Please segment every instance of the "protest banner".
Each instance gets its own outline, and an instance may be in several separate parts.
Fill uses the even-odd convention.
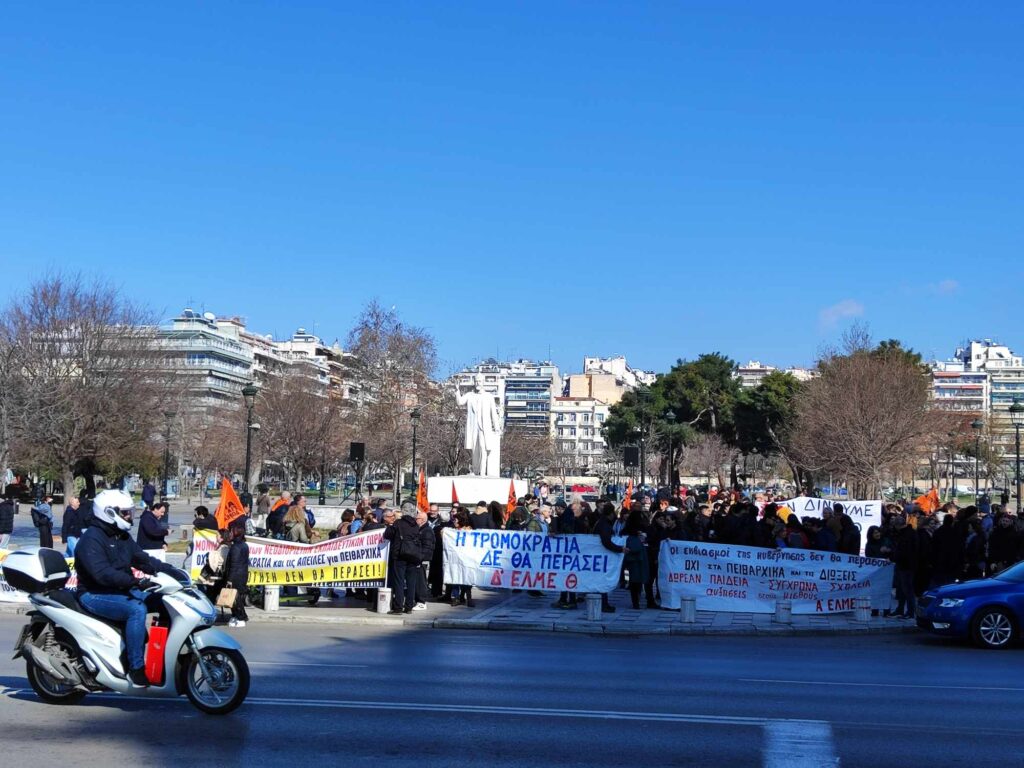
[[[663,606],[678,610],[682,597],[694,597],[698,610],[756,613],[774,613],[776,600],[790,600],[793,614],[817,614],[853,611],[858,598],[869,597],[873,608],[889,608],[894,565],[888,560],[802,549],[771,549],[699,542],[663,541],[660,552],[658,577]]]
[[[824,510],[832,510],[835,504],[839,504],[861,532],[861,552],[863,553],[867,538],[866,534],[869,526],[882,526],[882,512],[884,504],[883,500],[834,500],[800,496],[787,501],[776,502],[777,505],[787,507],[795,513],[798,518],[809,517],[821,518]]]
[[[444,562],[444,581],[449,584],[560,592],[610,592],[617,587],[624,554],[605,549],[597,535],[574,535],[552,536],[542,533],[521,531],[450,529],[443,530]]]
[[[252,537],[245,538],[249,548],[249,586],[317,586],[347,588],[379,588],[385,586],[387,574],[388,544],[383,538],[384,528],[310,544]],[[193,530],[192,579],[198,578],[212,551],[217,548],[218,535],[215,531]]]

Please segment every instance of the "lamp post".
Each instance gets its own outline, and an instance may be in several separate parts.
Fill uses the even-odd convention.
[[[169,491],[170,453],[169,449],[171,436],[171,421],[175,414],[172,412],[165,412],[165,445],[161,497],[161,501],[167,501],[169,495]]]
[[[756,471],[757,457],[759,452],[757,447],[754,447],[750,450],[753,456],[751,470],[752,479],[750,485],[750,493],[752,499],[756,485]]]
[[[954,440],[957,434],[953,432],[948,432],[947,437],[949,438],[948,459],[947,484],[947,501],[955,501],[956,488],[955,475],[955,445]]]
[[[1022,480],[1021,475],[1021,427],[1024,426],[1024,406],[1020,403],[1019,399],[1015,397],[1009,411],[1015,431],[1015,483],[1017,499],[1016,506],[1017,515],[1020,516],[1022,508],[1021,503]]]
[[[985,425],[980,418],[972,421],[971,428],[975,431],[976,439],[974,484],[975,490],[975,505],[979,502],[980,496],[979,479],[980,441],[981,431]]]
[[[668,440],[668,448],[666,465],[667,467],[667,474],[666,487],[668,488],[670,497],[674,494],[672,486],[673,480],[673,452],[672,433],[671,431],[675,424],[676,420],[676,415],[671,409],[667,409],[663,415],[668,427],[666,432]]]
[[[645,425],[647,393],[648,391],[644,385],[637,389],[637,401],[640,418],[640,487],[642,488],[645,484],[646,456],[645,433]]]
[[[410,413],[410,418],[412,425],[412,465],[413,481],[418,491],[418,475],[416,469],[417,435],[417,429],[421,416],[421,412],[419,407],[414,407]]]
[[[251,453],[252,434],[254,430],[253,419],[253,412],[257,395],[259,391],[259,387],[254,382],[250,381],[241,391],[246,409],[247,413],[246,420],[246,441],[245,472],[243,484],[244,492],[250,493]]]

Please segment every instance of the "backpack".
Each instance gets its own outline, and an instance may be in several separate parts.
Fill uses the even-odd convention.
[[[34,506],[30,510],[31,517],[34,527],[39,528],[46,526],[49,522],[48,518],[41,510]]]
[[[403,533],[404,525],[397,521],[393,526],[395,534],[392,544],[394,548],[394,555],[395,559],[406,563],[415,564],[419,564],[422,560],[422,556],[418,546],[415,542],[406,538]]]

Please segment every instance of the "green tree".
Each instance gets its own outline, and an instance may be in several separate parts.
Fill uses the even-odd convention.
[[[804,473],[789,448],[790,432],[795,420],[795,400],[801,389],[801,383],[789,373],[773,371],[764,378],[757,387],[741,390],[737,398],[734,413],[736,428],[736,445],[745,455],[756,451],[764,456],[775,452],[786,461],[798,486]]]

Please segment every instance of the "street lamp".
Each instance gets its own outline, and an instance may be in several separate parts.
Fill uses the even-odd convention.
[[[418,491],[418,475],[416,469],[417,435],[417,429],[421,416],[421,412],[419,407],[414,407],[410,413],[410,417],[412,425],[412,463],[413,481],[417,486]]]
[[[253,412],[257,396],[259,392],[259,388],[252,380],[242,388],[241,392],[247,412],[246,421],[246,444],[245,471],[243,485],[245,493],[250,493],[251,452],[252,434],[255,428],[259,428],[253,425]]]
[[[672,429],[676,422],[677,417],[670,408],[662,415],[668,426],[667,435],[668,440],[667,467],[667,479],[666,486],[668,489],[670,497],[674,494],[672,486],[673,478],[673,458]]]
[[[648,390],[646,386],[642,386],[637,389],[637,402],[640,418],[640,486],[642,489],[645,484],[646,457],[645,432],[645,428],[646,406]]]
[[[167,502],[169,494],[170,452],[171,428],[171,422],[176,413],[168,411],[163,414],[165,418],[165,445],[161,497],[161,501]],[[169,505],[165,509],[165,522],[169,521]]]
[[[751,470],[752,479],[750,485],[750,493],[752,499],[756,484],[756,468],[758,454],[759,452],[757,447],[754,447],[750,450],[753,456]]]
[[[974,484],[975,490],[975,504],[977,505],[980,499],[979,476],[980,444],[980,435],[985,423],[979,418],[971,422],[971,428],[975,431],[976,439]]]
[[[1020,516],[1022,508],[1021,503],[1022,477],[1021,479],[1021,427],[1024,426],[1024,406],[1020,403],[1018,398],[1015,397],[1009,411],[1015,430],[1015,482],[1017,499],[1016,506],[1017,515]]]

